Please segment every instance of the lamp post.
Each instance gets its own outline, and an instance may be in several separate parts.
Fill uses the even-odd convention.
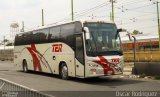
[[[42,26],[44,26],[44,12],[42,8]]]
[[[134,40],[134,51],[133,49],[134,53],[134,74],[137,74],[135,66],[136,64],[136,37],[134,36],[132,36]]]
[[[137,71],[135,67],[136,63],[136,37],[131,35],[127,30],[127,35],[128,35],[131,42],[133,37],[134,43],[134,47],[133,51],[134,55],[134,68],[132,68],[132,73],[137,74]]]
[[[71,11],[72,21],[74,21],[74,12],[73,9],[74,11],[73,4],[73,0],[71,0]]]
[[[158,4],[159,2],[158,1],[156,2],[157,8],[157,16],[158,24],[158,28],[159,40],[159,51],[160,49],[160,24],[159,11],[159,5]]]
[[[114,3],[117,1],[113,0],[110,0],[112,8],[112,14],[111,15],[113,23],[114,21]]]
[[[159,41],[159,51],[160,49],[160,23],[159,10],[159,4],[160,2],[159,2],[155,0],[149,0],[153,2],[153,4],[156,4],[157,13],[157,17],[158,29]]]
[[[4,37],[4,41],[3,39],[4,45],[4,53],[5,51],[5,35]]]

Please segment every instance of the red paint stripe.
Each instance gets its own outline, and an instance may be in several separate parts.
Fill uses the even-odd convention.
[[[93,62],[95,62],[103,67],[105,77],[107,74],[108,76],[108,71],[112,71],[112,74],[114,74],[114,72],[113,68],[109,67],[110,62],[109,62],[102,56],[98,56],[100,60],[96,61]]]
[[[31,47],[27,47],[28,50],[32,56],[33,60],[33,64],[35,72],[38,68],[38,71],[42,71],[42,70],[39,59],[38,58],[35,52],[36,52],[36,48],[34,44],[32,44]]]
[[[38,56],[43,65],[47,68],[47,64],[42,60],[44,59],[43,55],[39,55],[41,56]]]

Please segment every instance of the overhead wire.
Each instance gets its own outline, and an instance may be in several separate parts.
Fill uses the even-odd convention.
[[[100,4],[94,7],[84,10],[80,11],[82,12],[77,13],[76,12],[74,17],[76,18],[76,19],[80,17],[85,16],[85,15],[97,10],[104,7],[104,6],[108,6],[110,3],[107,4],[106,2],[101,4]],[[128,9],[125,11],[134,11],[138,12],[138,9],[144,8],[150,6],[154,5],[152,4],[148,4],[146,5],[140,6]],[[137,2],[132,1],[132,2],[123,3],[123,6],[126,5],[134,4],[139,2],[143,2],[145,0],[138,0],[138,2],[136,1]],[[55,22],[56,23],[60,22],[69,21],[70,19],[70,17],[67,17],[59,21]],[[139,20],[135,22],[127,22],[122,24],[122,25],[132,23],[141,22],[139,21],[144,21],[144,20]],[[153,14],[155,13],[149,12],[144,12],[142,13],[146,13],[146,14],[138,16],[136,17],[145,16],[146,16],[147,13],[150,14],[148,15]],[[132,18],[124,18],[120,17],[116,17],[114,18],[126,19],[130,20]],[[109,16],[96,16],[99,17],[111,17]],[[119,13],[121,12],[116,12],[116,14]],[[143,12],[142,11],[140,11],[141,13]],[[149,21],[151,21],[151,20],[147,20]],[[146,19],[145,22],[146,21],[147,21]]]
[[[89,13],[90,13],[103,7],[109,4],[103,3],[99,5],[86,10],[84,10],[81,12],[77,14],[75,13],[74,19],[75,18],[77,18]],[[58,21],[54,23],[63,22],[69,19],[69,17],[67,17],[59,21]]]

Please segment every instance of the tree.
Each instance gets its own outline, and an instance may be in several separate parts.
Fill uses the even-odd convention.
[[[5,39],[1,41],[2,44],[6,43],[5,44],[9,42],[9,40],[7,39]]]
[[[135,30],[132,32],[133,35],[142,34],[144,33],[137,30]]]
[[[9,40],[8,39],[4,39],[3,42],[8,42]]]
[[[13,43],[7,43],[6,46],[13,46]]]

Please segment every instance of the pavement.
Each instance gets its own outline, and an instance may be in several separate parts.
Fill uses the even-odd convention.
[[[126,75],[132,75],[132,68],[134,67],[134,63],[132,62],[125,62],[124,68],[123,71],[124,69],[123,74]]]
[[[126,77],[123,75],[118,76],[114,77],[109,77],[91,78],[87,79],[71,78],[68,80],[63,80],[59,78],[59,76],[51,74],[41,73],[34,72],[26,73],[23,72],[16,69],[14,66],[12,61],[0,61],[0,78],[3,78],[22,85],[27,87],[33,89],[40,91],[44,93],[50,94],[57,97],[67,97],[71,97],[72,94],[74,94],[74,97],[106,97],[107,94],[113,96],[117,97],[116,96],[117,91],[155,91],[159,93],[158,91],[160,91],[160,80],[151,80],[153,79],[147,80],[149,79],[132,78]],[[130,65],[126,65],[128,66],[127,69],[124,70],[129,71],[129,69]]]

